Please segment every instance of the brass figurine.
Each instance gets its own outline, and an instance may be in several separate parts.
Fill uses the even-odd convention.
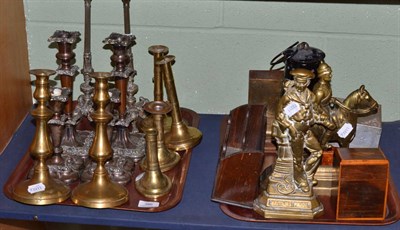
[[[360,87],[352,92],[342,101],[334,97],[331,100],[331,107],[329,107],[330,120],[335,124],[335,130],[328,130],[324,127],[318,126],[314,126],[311,130],[318,136],[322,146],[330,146],[329,142],[338,142],[339,146],[344,147],[348,147],[356,134],[358,117],[370,115],[377,112],[379,106],[377,102],[364,87],[362,84]]]
[[[316,125],[312,127],[312,131],[318,139],[324,149],[329,149],[331,146],[330,142],[338,142],[339,146],[344,147],[348,147],[355,136],[357,124],[357,118],[361,116],[366,116],[376,112],[378,108],[378,104],[368,92],[363,85],[358,89],[349,94],[343,101],[337,98],[332,96],[333,95],[331,87],[332,71],[329,65],[322,61],[317,69],[319,81],[313,86],[313,91],[316,97],[316,104],[320,105],[322,112],[328,115],[331,122],[335,124],[335,130],[328,129],[322,125]]]
[[[95,135],[93,142],[89,150],[90,157],[97,163],[97,167],[94,172],[92,180],[87,183],[81,184],[73,190],[71,199],[76,204],[87,207],[96,208],[109,208],[118,206],[128,201],[128,192],[126,188],[116,183],[110,181],[108,173],[105,167],[105,162],[112,157],[113,152],[107,134],[107,124],[112,119],[112,115],[106,111],[106,107],[110,100],[108,92],[108,80],[110,76],[110,73],[100,72],[94,72],[90,75],[96,80],[95,87],[94,101],[98,109],[91,115],[96,124]]]
[[[144,168],[146,169],[142,177],[135,182],[136,188],[139,193],[146,197],[152,198],[156,198],[164,195],[168,193],[171,189],[172,183],[169,177],[162,173],[160,167],[158,158],[157,143],[157,129],[153,126],[148,126],[143,129],[146,134],[146,158],[145,162],[146,166]],[[164,102],[151,102],[146,104],[144,109],[148,112],[154,115],[161,115],[161,116],[171,110],[170,105]]]
[[[164,82],[166,89],[168,99],[172,106],[172,110],[171,114],[172,118],[171,130],[165,134],[165,141],[167,148],[169,148],[177,151],[190,149],[197,145],[200,141],[202,137],[202,134],[197,128],[188,126],[183,122],[176,90],[172,70],[172,63],[175,59],[175,57],[171,55],[167,55],[161,60],[155,63],[162,66],[163,74],[164,78]]]
[[[30,112],[36,121],[36,129],[35,136],[30,146],[29,151],[31,155],[35,160],[33,174],[31,178],[20,183],[13,189],[13,198],[22,203],[37,205],[46,205],[61,202],[67,199],[70,194],[70,189],[62,183],[51,178],[46,162],[53,152],[53,148],[48,131],[47,123],[53,115],[53,113],[46,105],[50,98],[49,83],[49,76],[57,73],[53,70],[41,69],[30,70],[30,73],[36,76],[36,88],[34,92],[34,97],[38,103],[37,108]]]
[[[316,171],[319,164],[322,153],[322,148],[310,128],[315,124],[319,124],[324,126],[328,129],[332,130],[336,127],[323,112],[315,102],[315,95],[307,88],[311,80],[314,76],[313,72],[307,69],[297,68],[290,72],[294,79],[286,82],[285,87],[286,91],[280,100],[277,107],[275,120],[273,123],[273,128],[272,135],[276,140],[278,147],[278,157],[272,173],[266,182],[265,189],[255,201],[254,206],[255,211],[267,218],[311,219],[323,213],[323,206],[317,199],[312,189],[317,182],[314,177]]]

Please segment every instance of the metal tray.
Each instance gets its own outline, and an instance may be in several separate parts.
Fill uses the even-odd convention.
[[[143,172],[138,165],[135,169],[132,176],[132,181],[127,184],[126,187],[129,192],[129,198],[128,202],[120,206],[112,208],[114,209],[143,212],[158,212],[167,210],[172,208],[178,204],[182,198],[185,183],[191,157],[192,149],[179,152],[181,159],[179,163],[172,169],[164,173],[172,180],[172,187],[170,193],[159,198],[150,200],[137,192],[134,183],[134,179]],[[12,195],[13,187],[18,183],[26,179],[29,171],[33,164],[30,154],[27,152],[16,167],[8,179],[3,189],[4,194],[10,199],[12,199]],[[181,108],[182,118],[191,126],[198,127],[200,119],[199,115],[195,112],[189,109]],[[160,202],[158,207],[143,208],[138,206],[140,201]],[[75,205],[69,198],[67,200],[58,204],[63,205]],[[79,182],[70,185],[71,190],[79,184]]]

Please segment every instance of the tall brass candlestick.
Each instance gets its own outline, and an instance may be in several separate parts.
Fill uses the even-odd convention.
[[[171,55],[166,55],[162,61],[157,62],[158,65],[162,65],[164,73],[164,82],[166,89],[168,99],[172,105],[172,121],[171,130],[165,134],[165,141],[166,145],[169,149],[173,149],[177,151],[190,149],[198,144],[202,138],[202,134],[197,128],[188,126],[183,122],[180,109],[172,71],[172,63],[175,59],[175,57]]]
[[[89,155],[97,164],[92,180],[87,183],[81,184],[73,190],[72,197],[72,201],[77,204],[82,206],[94,208],[109,208],[121,205],[128,201],[128,192],[126,188],[116,183],[111,182],[105,166],[106,161],[112,157],[113,152],[107,134],[107,124],[112,120],[112,115],[106,111],[106,107],[110,100],[108,92],[108,78],[110,77],[110,73],[102,72],[94,72],[90,75],[96,80],[95,87],[94,101],[97,106],[97,110],[91,115],[96,124],[95,135],[92,145],[89,150]]]
[[[156,198],[164,195],[168,193],[172,186],[170,178],[165,175],[161,171],[157,154],[157,131],[154,126],[148,126],[144,128],[146,136],[146,151],[145,166],[146,170],[141,178],[135,182],[135,184],[137,191],[146,197],[152,198]],[[169,105],[163,102],[150,102],[144,106],[144,110],[154,115],[161,115],[167,113],[171,109]]]
[[[163,83],[163,72],[161,66],[156,64],[159,61],[163,59],[165,55],[167,55],[169,51],[168,47],[161,45],[153,45],[148,48],[148,52],[153,55],[154,71],[154,75],[153,79],[154,85],[154,101],[163,101],[164,96]],[[171,127],[172,119],[170,115],[169,117],[166,113],[163,117],[164,126],[163,131],[164,132],[169,131]],[[159,128],[157,132],[160,132]],[[157,135],[160,136],[160,133]]]
[[[46,205],[61,202],[67,199],[70,194],[70,188],[61,183],[54,181],[50,176],[48,168],[46,164],[46,160],[53,152],[53,147],[48,132],[47,121],[52,117],[53,112],[45,106],[50,97],[49,86],[49,76],[55,74],[56,71],[44,69],[30,70],[30,73],[36,76],[36,88],[33,96],[38,102],[37,108],[30,112],[36,121],[36,130],[34,138],[29,148],[29,151],[31,155],[35,160],[34,172],[31,178],[20,183],[13,189],[13,199],[23,203],[35,205]]]
[[[156,146],[158,161],[159,165],[162,172],[168,171],[178,164],[180,160],[180,156],[177,152],[167,149],[165,145],[164,138],[164,123],[163,121],[166,114],[171,111],[172,106],[168,103],[161,101],[153,101],[155,102],[147,103],[143,108],[153,114],[151,119],[157,131],[157,148]],[[146,157],[142,160],[141,165],[142,169],[146,170],[148,165]],[[142,123],[149,125],[150,121],[146,121]],[[146,130],[146,127],[140,127],[144,130]]]
[[[154,80],[153,78],[154,84],[154,101],[163,101],[163,83],[161,66],[156,64],[157,62],[162,60],[163,59],[165,55],[167,55],[169,51],[168,47],[161,45],[153,45],[148,48],[149,54],[153,55],[154,61]]]

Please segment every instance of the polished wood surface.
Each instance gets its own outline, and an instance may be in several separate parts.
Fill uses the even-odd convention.
[[[340,165],[339,187],[338,191],[337,212],[337,220],[384,220],[386,216],[386,210],[389,175],[389,163],[381,150],[372,148],[338,148],[335,152]]]
[[[23,0],[2,0],[0,3],[0,55],[1,59],[0,64],[0,125],[1,129],[0,142],[0,152],[1,154],[10,140],[13,134],[18,128],[25,117],[31,108],[32,104],[32,93],[31,91],[28,58],[27,41],[25,26],[25,20]]]

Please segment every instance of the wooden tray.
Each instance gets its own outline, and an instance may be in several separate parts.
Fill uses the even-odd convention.
[[[238,220],[254,222],[299,223],[316,224],[355,225],[386,225],[394,223],[400,219],[400,205],[399,196],[395,186],[390,179],[388,194],[386,218],[382,221],[340,221],[336,220],[336,195],[319,195],[318,199],[324,204],[325,214],[312,220],[271,219],[267,219],[252,210],[253,202],[259,193],[259,180],[263,170],[274,164],[276,153],[271,151],[269,152],[263,152],[264,148],[259,144],[263,141],[237,141],[247,139],[246,137],[255,136],[252,132],[265,133],[265,130],[263,131],[251,127],[265,127],[264,111],[259,105],[248,105],[238,107],[231,111],[230,115],[224,119],[221,125],[221,147],[214,188],[212,196],[212,200],[220,203],[221,210],[227,215]],[[254,118],[251,120],[244,121],[252,126],[244,126],[242,116]],[[241,130],[241,127],[250,127],[250,129]],[[262,134],[257,138],[264,138]],[[249,114],[252,116],[244,116],[244,114]],[[260,115],[254,116],[256,112]],[[247,143],[254,143],[252,146]]]
[[[129,193],[129,198],[128,202],[120,206],[112,208],[114,209],[144,212],[158,212],[167,210],[172,208],[178,204],[182,198],[185,183],[190,161],[192,150],[178,152],[180,153],[181,158],[180,162],[172,169],[164,173],[172,180],[172,187],[170,193],[157,199],[149,199],[139,194],[135,189],[134,180],[137,176],[143,172],[138,165],[136,166],[132,176],[132,181],[127,184],[126,187]],[[14,170],[8,179],[3,189],[5,195],[10,199],[12,199],[12,195],[13,187],[18,183],[26,179],[29,169],[34,165],[29,153],[26,153]],[[185,108],[181,108],[182,118],[191,126],[198,127],[200,119],[199,115],[195,112]],[[159,202],[159,206],[150,208],[142,208],[138,206],[139,201],[149,201],[153,202],[155,201]],[[69,199],[59,204],[63,205],[76,205]],[[71,190],[79,184],[79,182],[70,185]]]

